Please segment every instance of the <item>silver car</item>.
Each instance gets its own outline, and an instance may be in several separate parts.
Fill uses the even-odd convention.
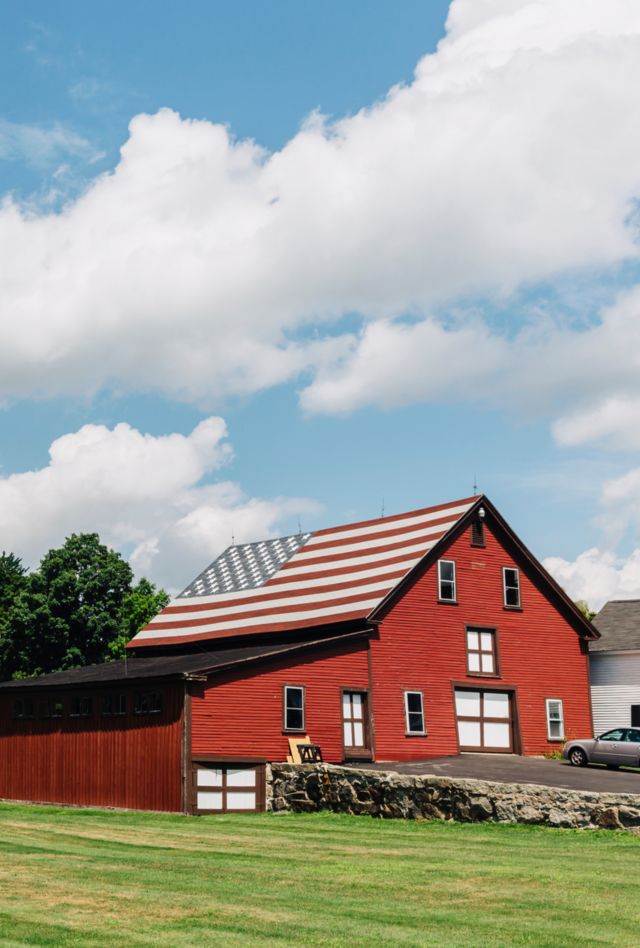
[[[596,738],[583,740],[571,740],[565,744],[562,753],[564,758],[569,760],[575,766],[584,766],[590,763],[602,763],[613,769],[621,766],[640,767],[640,728],[633,727],[627,728],[622,727],[611,730]]]

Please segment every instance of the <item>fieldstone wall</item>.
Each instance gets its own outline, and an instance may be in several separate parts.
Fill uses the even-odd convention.
[[[306,812],[323,810],[385,818],[453,820],[461,822],[500,822],[536,824],[567,828],[624,829],[640,832],[640,795],[623,795],[565,790],[536,785],[496,783],[471,779],[452,779],[436,776],[410,776],[391,772],[369,771],[329,765],[296,765],[273,763],[267,775],[267,808],[276,811]]]

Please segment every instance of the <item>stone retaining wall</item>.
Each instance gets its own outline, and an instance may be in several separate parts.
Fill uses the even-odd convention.
[[[322,810],[386,818],[453,820],[463,822],[501,822],[548,825],[553,827],[640,830],[640,795],[573,791],[526,784],[505,784],[469,779],[452,779],[436,776],[412,776],[388,772],[360,770],[323,764],[312,765],[272,764],[267,775],[267,807],[274,811],[308,812]]]

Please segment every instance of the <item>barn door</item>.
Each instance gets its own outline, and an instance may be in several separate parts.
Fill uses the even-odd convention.
[[[511,693],[489,690],[455,689],[455,704],[460,751],[496,752],[509,753],[513,752],[513,717]]]
[[[344,691],[342,695],[343,741],[343,753],[345,759],[356,758],[371,759],[371,749],[369,737],[368,704],[368,696],[366,691]]]

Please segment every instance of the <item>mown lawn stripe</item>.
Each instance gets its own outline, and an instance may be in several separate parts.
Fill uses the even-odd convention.
[[[0,944],[4,946],[125,944],[134,946],[241,945],[374,945],[557,946],[635,945],[640,891],[636,868],[640,853],[640,840],[631,834],[574,832],[531,827],[383,821],[329,814],[228,816],[190,819],[179,816],[0,805]]]

